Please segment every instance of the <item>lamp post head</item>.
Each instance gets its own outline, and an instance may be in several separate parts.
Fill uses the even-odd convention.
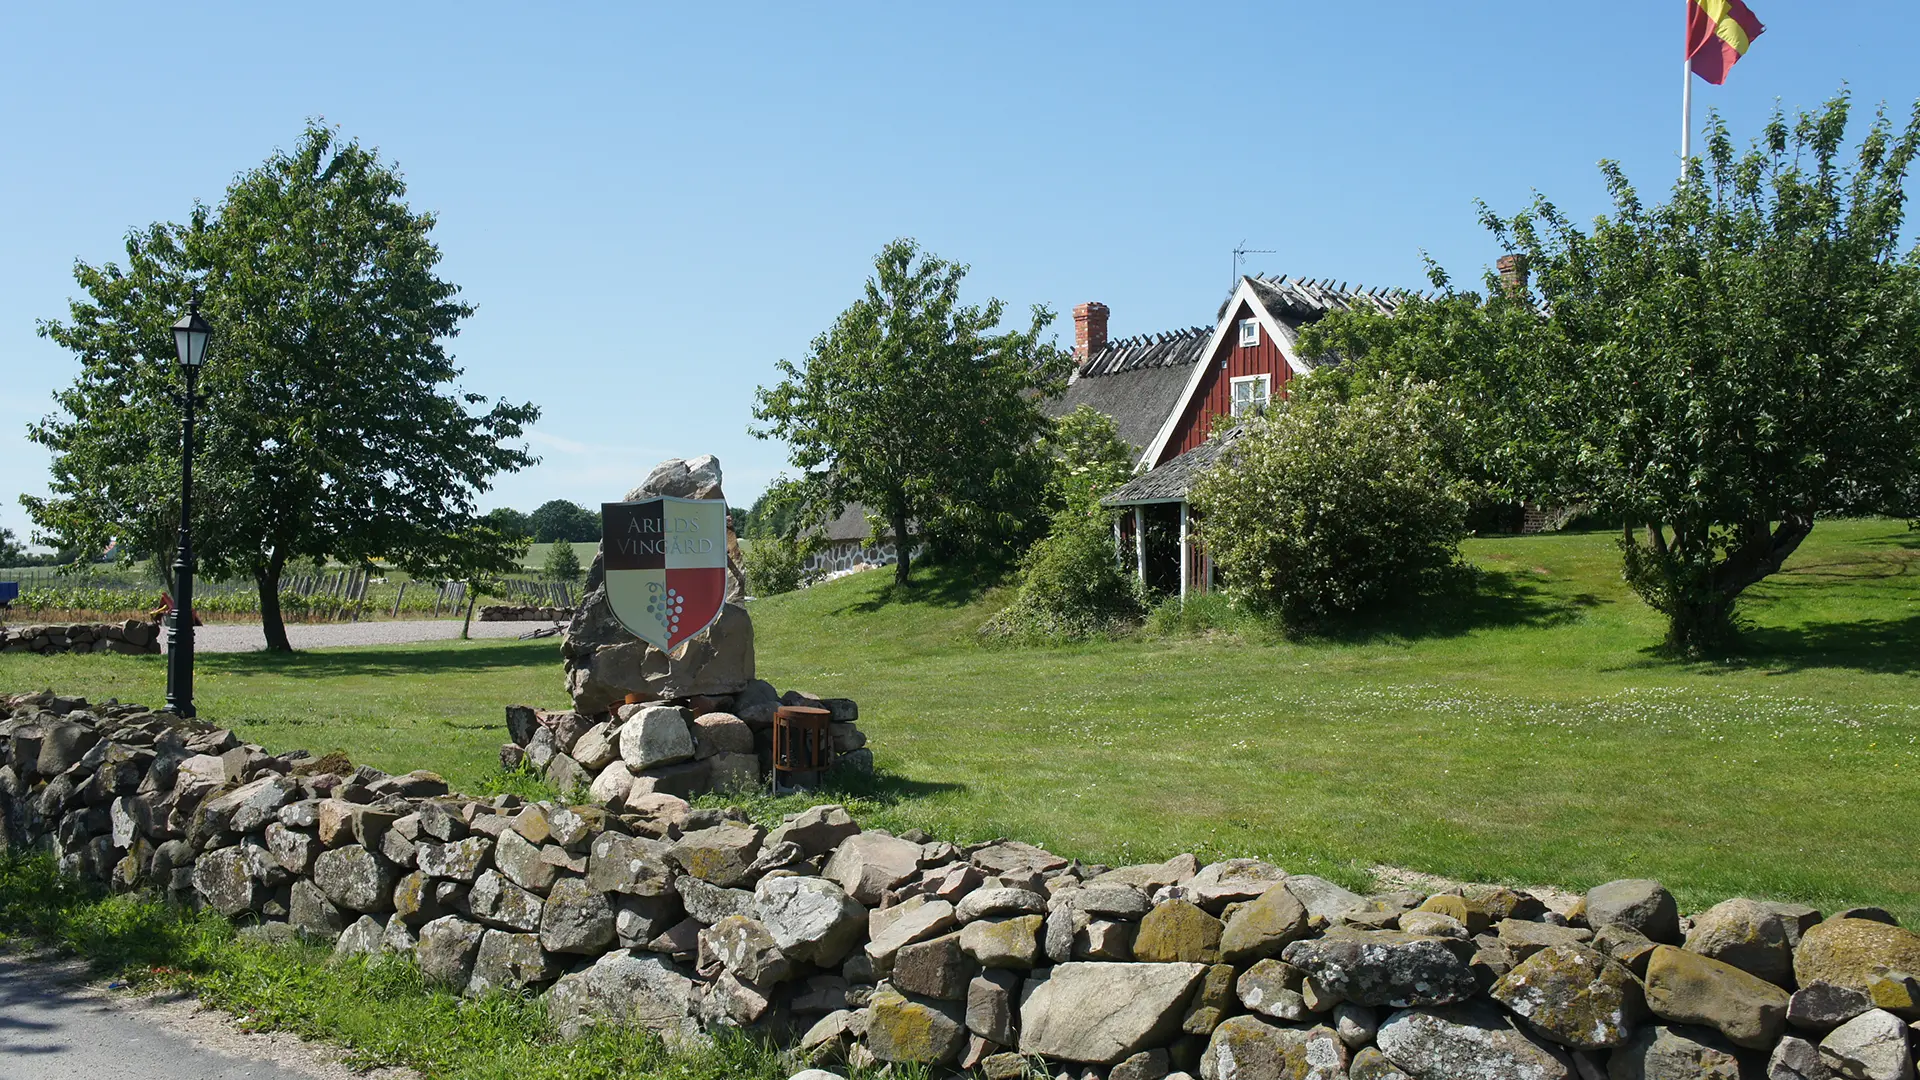
[[[195,299],[188,314],[176,322],[172,327],[179,364],[190,369],[196,369],[204,363],[207,349],[212,333],[211,325],[199,315]]]

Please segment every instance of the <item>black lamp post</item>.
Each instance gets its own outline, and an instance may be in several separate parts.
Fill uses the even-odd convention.
[[[175,583],[172,609],[169,615],[171,632],[168,663],[167,700],[170,710],[184,719],[196,716],[192,698],[194,629],[193,624],[193,585],[194,563],[190,535],[191,493],[197,374],[205,359],[213,328],[199,315],[195,298],[188,313],[171,327],[186,392],[178,398],[182,408],[182,436],[180,516],[176,557],[173,568]]]

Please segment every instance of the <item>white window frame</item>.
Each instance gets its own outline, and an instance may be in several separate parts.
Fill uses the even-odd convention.
[[[1260,326],[1257,318],[1250,318],[1239,321],[1239,333],[1238,346],[1243,347],[1254,347],[1260,343]]]
[[[1270,403],[1271,389],[1271,377],[1268,373],[1230,378],[1230,411],[1232,417],[1237,418],[1249,412],[1264,411]],[[1243,403],[1240,389],[1243,385],[1250,388]]]

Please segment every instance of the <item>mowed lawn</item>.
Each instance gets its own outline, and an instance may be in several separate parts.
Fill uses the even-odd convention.
[[[1191,851],[1205,858],[1247,854],[1354,882],[1379,863],[1466,879],[1581,887],[1619,876],[1661,877],[1693,909],[1735,894],[1807,900],[1830,907],[1873,902],[1915,919],[1920,915],[1920,538],[1899,521],[1822,522],[1784,572],[1751,592],[1742,659],[1680,664],[1656,655],[1662,623],[1622,586],[1610,533],[1472,540],[1466,550],[1482,576],[1475,600],[1436,602],[1365,635],[1297,644],[1217,633],[1040,649],[979,646],[973,632],[1005,595],[936,571],[903,600],[883,570],[754,604],[761,674],[781,686],[857,698],[884,777],[862,799],[872,821],[964,840],[1013,835],[1068,854],[1117,864]],[[491,769],[505,703],[565,704],[554,642],[495,642],[201,659],[202,713],[274,748],[346,749],[355,759],[395,770],[427,766],[472,786]],[[39,687],[159,703],[164,675],[158,658],[0,656],[0,688]]]

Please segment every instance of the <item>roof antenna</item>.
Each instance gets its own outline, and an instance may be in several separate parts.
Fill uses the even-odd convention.
[[[1247,241],[1243,239],[1240,244],[1233,249],[1232,280],[1230,286],[1230,292],[1237,287],[1241,274],[1241,269],[1247,254],[1268,254],[1277,253],[1270,249],[1249,249],[1244,246]]]

